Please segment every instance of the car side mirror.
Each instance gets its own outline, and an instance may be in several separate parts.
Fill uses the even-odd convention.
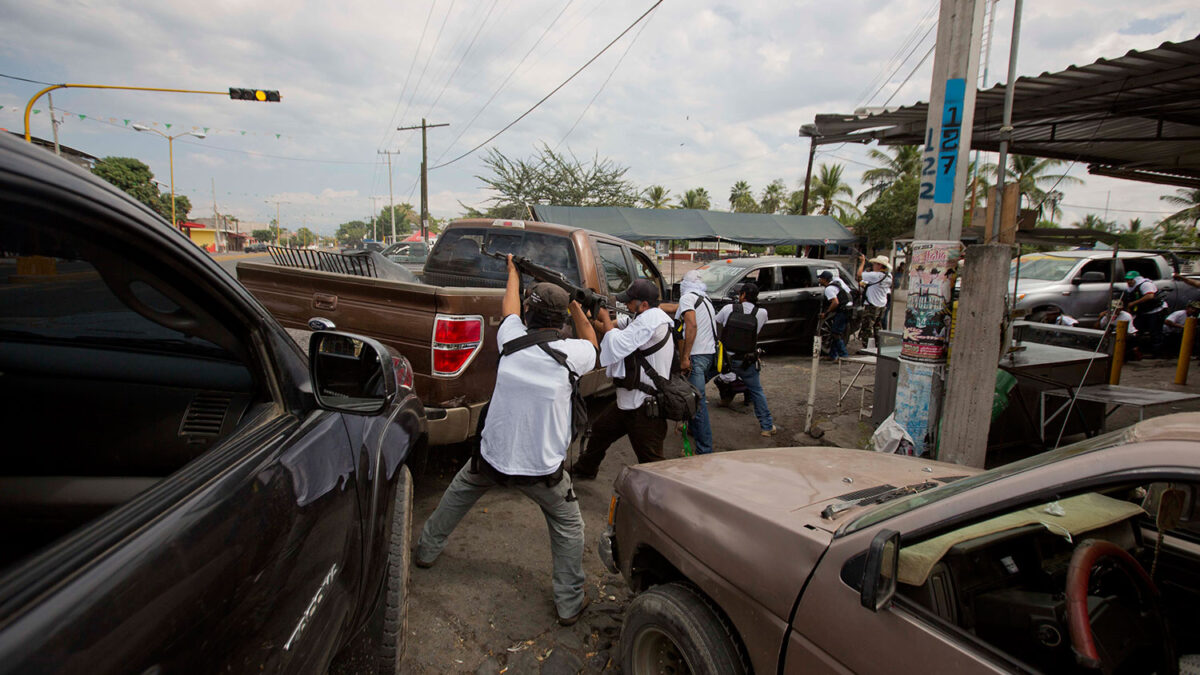
[[[311,334],[309,350],[309,366],[314,395],[320,407],[327,410],[364,415],[379,413],[395,398],[398,388],[394,362],[385,346],[371,338],[330,331],[319,331]]]
[[[898,558],[900,535],[898,531],[885,529],[879,532],[873,539],[867,554],[861,586],[860,597],[862,606],[877,612],[889,605],[895,593],[898,573]]]
[[[1089,271],[1083,273],[1080,277],[1076,277],[1070,282],[1074,285],[1079,285],[1083,283],[1103,283],[1105,280],[1105,276],[1103,272],[1095,271]]]

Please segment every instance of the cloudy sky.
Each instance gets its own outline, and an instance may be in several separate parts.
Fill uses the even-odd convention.
[[[426,120],[451,126],[428,131],[430,166],[456,159],[507,125],[583,65],[652,5],[654,0],[446,0],[327,3],[246,1],[180,2],[0,0],[0,73],[36,80],[215,90],[238,86],[279,89],[282,104],[240,102],[221,96],[68,90],[54,93],[61,142],[97,156],[134,156],[148,163],[162,182],[168,179],[167,146],[159,136],[132,131],[133,122],[172,132],[209,129],[205,139],[181,138],[175,145],[175,188],[192,199],[194,216],[211,215],[214,192],[219,211],[264,223],[279,205],[284,225],[331,233],[339,222],[365,217],[388,202],[388,171],[379,150],[392,150],[395,201],[418,203],[419,132],[394,130]],[[639,187],[662,183],[675,195],[702,185],[724,209],[732,183],[747,179],[757,192],[776,177],[800,186],[808,149],[796,130],[819,113],[850,111],[861,105],[906,104],[928,99],[932,57],[921,63],[933,40],[937,0],[769,1],[665,0],[653,13],[544,104],[488,145],[514,157],[529,157],[542,142],[589,159],[594,153],[631,168],[628,175]],[[1200,5],[1193,0],[1028,0],[1025,4],[1018,73],[1031,75],[1198,36]],[[1066,222],[1109,208],[1109,219],[1157,221],[1170,207],[1157,198],[1173,189],[1091,176],[1076,166],[1087,185],[1065,189]],[[430,172],[430,209],[436,217],[457,217],[465,204],[484,207],[490,194],[481,187],[482,150]],[[22,107],[40,85],[0,77],[0,127],[20,131]],[[1012,0],[998,0],[989,82],[1001,81],[1007,67]],[[823,147],[816,161],[844,164],[852,185],[870,164],[864,147]],[[50,138],[49,114],[43,98],[33,119],[33,134]]]

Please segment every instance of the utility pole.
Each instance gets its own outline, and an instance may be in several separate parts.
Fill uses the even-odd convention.
[[[221,224],[217,208],[215,193],[215,177],[210,177],[212,188],[213,210],[214,232],[221,232],[220,228]]]
[[[913,437],[915,454],[922,455],[937,448],[945,368],[948,357],[952,294],[961,252],[961,234],[970,142],[977,88],[980,44],[985,0],[941,0],[916,219],[916,233],[909,268],[909,292],[899,367],[895,419]]]
[[[278,246],[280,242],[280,236],[282,228],[279,215],[279,208],[280,202],[275,200],[265,200],[265,203],[271,204],[272,202],[276,207],[275,232],[275,245]]]
[[[372,195],[370,198],[372,202],[371,222],[372,228],[372,238],[374,241],[378,241],[377,236],[377,218],[378,214],[377,209],[377,201],[378,197]]]
[[[400,127],[396,130],[408,130],[421,129],[422,139],[422,159],[420,168],[421,174],[420,180],[421,184],[421,231],[423,240],[428,244],[428,225],[429,221],[428,202],[427,157],[427,128],[448,127],[449,123],[437,124],[428,124],[423,117],[420,126]]]
[[[394,200],[392,182],[392,171],[391,156],[394,151],[384,150],[380,150],[376,153],[387,155],[389,183],[389,209],[391,224],[391,229],[392,243],[395,243],[397,239],[395,223]]]
[[[55,112],[53,106],[52,95],[47,94],[50,117],[52,125],[52,130],[55,154],[61,157],[61,152],[59,142],[58,129],[60,122],[55,116]]]

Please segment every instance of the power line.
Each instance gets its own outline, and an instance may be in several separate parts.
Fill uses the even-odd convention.
[[[864,105],[869,105],[874,98],[886,87],[892,75],[902,67],[910,59],[917,49],[921,46],[932,31],[938,25],[935,21],[926,31],[924,35],[914,44],[909,52],[892,73],[871,95],[865,102]],[[935,38],[935,45],[936,47],[936,36]],[[932,46],[930,51],[932,53]]]
[[[430,170],[441,168],[458,161],[472,154],[499,136],[531,113],[552,96],[560,90],[609,49],[622,37],[631,30],[665,0],[657,0],[654,4],[596,54],[565,80],[525,112],[483,142],[459,156],[447,162],[430,168]]]
[[[590,100],[570,128],[558,142],[555,147],[556,150],[571,134],[601,94],[609,82],[615,74],[634,45],[642,33],[649,24],[648,19],[639,29],[595,94]]]
[[[423,44],[430,20],[436,4],[436,0],[430,3],[430,9],[420,38],[415,49],[408,73],[388,124],[380,140],[380,145],[383,145],[389,134],[394,132],[396,115],[404,99],[412,73],[419,55],[420,49]]]
[[[43,85],[48,86],[52,86],[56,83],[51,83],[22,77],[9,75],[5,74],[0,74],[0,77],[31,83]]]
[[[922,26],[940,6],[939,0],[935,0],[917,22],[901,45],[876,75],[859,94],[855,108],[864,104],[867,100],[868,93],[878,84],[885,84],[902,67],[903,62],[898,60],[901,54],[912,45]],[[938,22],[935,18],[934,25]]]
[[[442,86],[441,90],[427,109],[426,118],[430,115],[450,83],[458,72],[473,48],[475,43],[496,7],[498,0],[493,1],[487,13],[478,27],[458,62]]]
[[[464,127],[435,160],[435,163],[439,162],[447,153],[462,137],[484,111],[504,88],[515,73],[539,45],[549,32],[575,0],[569,0],[567,2],[538,38],[486,101],[474,114]]]
[[[933,53],[936,45],[930,47],[926,54],[917,65],[916,65],[882,105],[885,108],[899,92],[915,73],[919,69],[920,69]]]

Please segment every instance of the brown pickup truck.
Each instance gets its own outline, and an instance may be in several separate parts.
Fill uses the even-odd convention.
[[[415,371],[415,389],[425,405],[431,446],[465,441],[475,433],[482,408],[488,401],[494,386],[497,352],[494,334],[502,318],[500,310],[506,274],[503,262],[480,254],[481,245],[489,251],[521,255],[565,275],[572,282],[612,298],[637,278],[649,278],[663,288],[662,276],[652,259],[636,246],[608,235],[549,223],[475,219],[454,222],[440,235],[415,283],[382,278],[371,266],[342,267],[353,274],[319,270],[338,267],[314,264],[278,259],[281,264],[247,261],[237,264],[238,279],[285,327],[307,329],[314,318],[325,319],[339,330],[359,332],[393,347],[409,359]],[[612,384],[599,368],[581,379],[581,389],[586,396],[607,390]]]

